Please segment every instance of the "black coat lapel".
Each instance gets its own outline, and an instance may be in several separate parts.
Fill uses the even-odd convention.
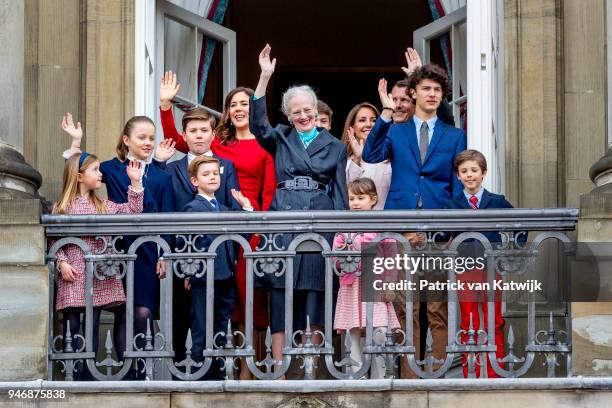
[[[310,158],[317,152],[332,142],[333,139],[335,139],[327,130],[323,129],[322,130],[309,145],[306,150]]]
[[[291,130],[287,136],[287,141],[289,145],[291,145],[294,150],[300,158],[302,158],[309,168],[311,167],[311,163],[310,158],[298,133],[295,128],[291,128]]]

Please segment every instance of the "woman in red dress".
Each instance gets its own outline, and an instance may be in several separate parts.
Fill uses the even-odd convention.
[[[233,161],[236,170],[241,193],[248,198],[256,211],[268,210],[274,196],[276,185],[273,159],[258,143],[249,129],[249,104],[253,94],[253,89],[238,87],[229,92],[225,100],[223,113],[219,123],[215,130],[215,137],[210,148],[216,156]],[[172,100],[178,91],[177,77],[170,72],[165,74],[160,87],[160,109],[161,121],[165,138],[172,138],[176,143],[176,149],[184,153],[188,153],[188,147],[182,136],[176,129],[172,112]],[[235,307],[232,321],[240,324],[242,330],[244,330],[246,299],[246,263],[241,249],[236,270],[236,281],[239,303]],[[253,322],[255,329],[265,330],[268,326],[267,309],[267,293],[255,288],[254,299]],[[251,379],[245,359],[241,359],[240,379]],[[254,234],[250,241],[251,249],[255,249],[259,242],[259,236]],[[255,350],[257,350],[257,334],[253,336]]]

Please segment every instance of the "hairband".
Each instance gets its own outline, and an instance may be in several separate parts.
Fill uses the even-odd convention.
[[[89,156],[89,153],[85,152],[84,152],[80,155],[79,162],[79,168],[80,170],[83,165],[84,160]]]

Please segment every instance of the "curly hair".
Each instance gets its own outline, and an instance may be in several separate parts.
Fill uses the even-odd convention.
[[[451,85],[446,71],[434,64],[428,64],[416,69],[408,79],[408,88],[407,93],[411,98],[411,94],[410,90],[415,90],[418,84],[425,79],[431,80],[440,84],[442,89],[442,99],[445,99],[449,94],[451,90]]]

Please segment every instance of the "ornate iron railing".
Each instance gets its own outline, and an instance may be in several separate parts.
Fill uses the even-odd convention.
[[[555,377],[560,355],[567,358],[567,376],[571,375],[571,317],[568,312],[564,333],[553,326],[552,314],[548,326],[536,329],[536,299],[530,294],[527,304],[527,331],[524,349],[518,352],[512,326],[508,331],[504,359],[496,359],[493,330],[458,331],[457,312],[457,292],[448,292],[448,338],[445,358],[437,361],[431,352],[432,340],[428,332],[425,355],[422,360],[414,354],[412,313],[406,313],[405,331],[388,329],[378,342],[372,322],[372,304],[368,303],[366,309],[367,322],[363,363],[359,365],[347,356],[336,362],[333,343],[333,278],[350,272],[351,268],[337,268],[352,263],[362,254],[346,249],[333,249],[323,234],[378,232],[377,241],[390,238],[400,243],[407,254],[456,254],[458,245],[468,239],[479,239],[486,249],[489,279],[494,272],[533,274],[533,260],[543,241],[550,238],[563,242],[570,242],[564,231],[574,231],[578,216],[578,209],[513,209],[480,211],[460,210],[387,211],[360,212],[341,211],[225,213],[192,213],[72,216],[45,215],[42,220],[51,244],[48,252],[49,282],[49,350],[48,379],[54,379],[54,366],[61,368],[60,379],[72,380],[80,361],[98,381],[123,379],[131,367],[136,366],[145,373],[147,380],[168,379],[196,380],[202,378],[216,358],[222,359],[227,379],[234,379],[237,359],[245,358],[251,374],[260,379],[277,379],[286,373],[292,360],[300,358],[306,379],[312,378],[315,364],[324,364],[332,377],[339,379],[361,379],[368,373],[373,356],[382,355],[387,363],[386,378],[393,378],[398,357],[406,356],[411,369],[421,378],[442,378],[448,371],[457,357],[466,352],[469,376],[474,377],[478,366],[488,360],[496,373],[503,377],[523,377],[530,369],[538,352],[545,356],[548,377]],[[216,248],[227,240],[236,241],[242,248],[246,259],[247,285],[245,332],[240,332],[230,327],[223,333],[213,333],[212,296],[207,297],[206,343],[201,363],[194,361],[191,355],[191,337],[186,338],[187,355],[184,361],[175,361],[172,343],[172,280],[195,274],[205,274],[208,293],[214,291],[214,261]],[[55,263],[57,250],[68,244],[78,245],[85,253],[86,269],[86,329],[84,334],[66,332],[66,336],[54,333],[54,283],[57,278]],[[320,252],[325,259],[325,324],[321,333],[322,341],[318,344],[310,324],[302,331],[293,331],[293,257],[302,252]],[[134,264],[137,249],[146,242],[156,243],[170,273],[162,283],[161,315],[156,332],[133,334]],[[282,360],[277,361],[272,358],[270,329],[265,339],[266,356],[258,362],[253,345],[253,290],[255,276],[268,273],[285,277],[285,336]],[[126,349],[123,362],[114,358],[110,331],[102,335],[107,355],[98,362],[93,347],[93,281],[114,275],[124,279],[127,299]],[[506,272],[498,259],[507,256],[509,249],[525,257],[527,266]],[[415,231],[427,234],[427,244],[414,249],[401,233]],[[505,238],[503,247],[495,249],[480,232],[500,231]],[[105,249],[94,253],[83,239],[84,235],[104,241]],[[208,248],[197,248],[196,237],[210,233],[217,236]],[[441,246],[436,239],[440,232],[461,233],[451,243]],[[242,234],[261,235],[260,245],[253,251]],[[278,238],[283,233],[292,233],[293,239],[288,247],[280,246]],[[121,237],[139,235],[125,251],[120,248]],[[489,307],[485,328],[493,327],[494,307]],[[183,238],[182,246],[171,247],[167,236]],[[412,294],[407,293],[405,310],[412,311]],[[530,242],[521,246],[517,237],[528,233]],[[448,279],[453,282],[457,277],[449,270]],[[406,280],[416,279],[406,270]],[[190,266],[199,263],[205,265],[204,269]],[[347,333],[342,343],[351,342]],[[137,347],[139,337],[145,346]]]

